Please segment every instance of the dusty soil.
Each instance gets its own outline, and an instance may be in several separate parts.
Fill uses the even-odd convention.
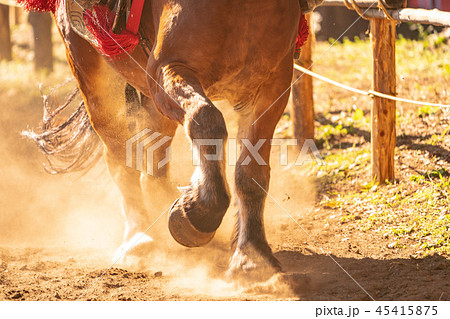
[[[447,250],[425,251],[418,246],[420,239],[412,236],[398,239],[388,228],[367,226],[371,212],[383,209],[367,199],[377,194],[384,199],[392,195],[388,191],[405,196],[424,191],[426,186],[411,181],[411,175],[443,169],[449,170],[449,136],[445,132],[442,139],[431,144],[427,139],[441,134],[449,124],[447,112],[417,116],[416,108],[400,105],[401,118],[398,125],[397,180],[393,185],[384,187],[363,186],[371,183],[369,162],[365,160],[357,165],[333,169],[330,158],[349,151],[368,153],[370,133],[366,125],[356,126],[351,132],[328,135],[321,151],[329,165],[323,171],[302,167],[282,167],[274,159],[270,195],[266,207],[266,225],[269,241],[286,274],[257,285],[240,286],[225,280],[225,272],[230,255],[229,242],[236,207],[232,205],[215,240],[204,248],[188,249],[178,247],[168,235],[164,218],[157,224],[163,235],[147,258],[138,261],[127,259],[124,263],[112,264],[111,257],[121,238],[123,223],[120,214],[120,196],[101,162],[87,175],[48,176],[41,167],[42,158],[31,143],[20,138],[19,132],[29,124],[36,127],[41,115],[41,99],[37,90],[38,77],[17,78],[16,73],[31,74],[30,57],[20,56],[21,62],[16,65],[3,64],[1,68],[15,75],[2,77],[0,100],[9,102],[3,107],[0,129],[0,145],[2,149],[0,178],[0,300],[368,300],[372,298],[379,300],[450,300],[450,265]],[[357,97],[316,82],[317,129],[325,125],[337,126],[343,111],[352,115],[356,104],[369,117],[370,99]],[[401,82],[398,93],[403,96],[438,102],[450,102],[447,90],[450,85],[450,77],[427,77],[400,66],[401,73],[412,75]],[[335,79],[351,69],[346,63],[351,64],[358,76],[357,86],[364,89],[370,87],[370,70],[364,69],[368,61],[357,62],[348,60],[348,49],[343,45],[330,52],[330,58],[316,65],[316,70]],[[190,160],[185,139],[179,135],[175,143],[175,184],[186,185],[191,171],[185,169]],[[61,57],[54,76],[44,80],[44,84],[51,88],[69,73]],[[407,219],[409,214],[404,207],[395,205],[387,209],[389,214]],[[277,136],[289,136],[288,112],[281,123]],[[224,107],[231,135],[236,131],[233,115]],[[433,199],[441,208],[444,218],[448,212],[444,199]],[[341,80],[349,84],[357,75],[346,74]],[[388,227],[400,225],[401,221],[393,219]],[[231,183],[233,167],[228,168]],[[330,76],[329,65],[335,65]],[[170,198],[165,205],[170,206]]]
[[[156,263],[140,270],[112,267],[101,257],[101,251],[94,255],[92,251],[69,251],[61,249],[21,249],[1,248],[0,300],[370,300],[369,293],[375,300],[449,300],[450,280],[448,258],[437,256],[415,259],[395,255],[385,256],[374,254],[383,243],[377,243],[367,238],[352,238],[344,242],[338,239],[342,231],[337,227],[324,232],[316,227],[317,218],[302,218],[302,224],[309,225],[308,230],[321,246],[332,251],[332,255],[326,255],[295,225],[287,225],[279,236],[279,240],[271,240],[275,252],[289,276],[287,280],[279,279],[248,287],[238,287],[223,280],[224,270],[228,254],[224,248],[221,255],[206,248],[202,252],[205,266],[211,263],[210,257],[215,256],[224,266],[215,265],[216,271],[211,275],[211,267],[200,267],[192,265],[174,273],[163,271],[167,265],[160,266]],[[170,261],[177,264],[177,258],[184,258],[179,255]],[[191,253],[186,251],[184,257],[191,258]],[[362,286],[368,293],[363,292]]]
[[[166,232],[148,257],[140,261],[132,260],[112,265],[111,257],[120,240],[122,221],[120,217],[120,202],[102,164],[84,177],[69,178],[56,176],[46,176],[44,172],[29,168],[29,163],[21,162],[30,170],[25,179],[33,178],[33,188],[27,189],[42,199],[36,204],[12,203],[6,199],[5,207],[25,210],[15,212],[19,222],[3,220],[4,228],[15,227],[18,235],[10,237],[12,243],[3,244],[0,250],[0,300],[368,300],[372,297],[377,300],[450,300],[450,263],[447,255],[415,256],[415,248],[391,249],[392,235],[387,236],[374,231],[363,231],[356,220],[344,221],[340,217],[349,213],[343,208],[331,208],[319,200],[324,196],[329,196],[342,182],[322,184],[299,169],[274,166],[271,194],[266,206],[266,225],[269,241],[287,275],[258,285],[240,286],[225,280],[226,267],[231,254],[229,242],[236,206],[231,206],[217,239],[205,247],[191,250],[177,246]],[[43,191],[36,185],[45,180],[44,193],[52,192],[50,198],[41,195]],[[363,205],[347,208],[353,212],[366,210]],[[282,205],[298,224],[293,222],[277,205]],[[166,224],[164,217],[157,226],[165,232]],[[40,214],[53,205],[56,211]],[[342,190],[351,193],[352,187],[348,186]],[[37,220],[30,226],[30,216]],[[188,181],[188,174],[184,174],[183,180]],[[67,202],[68,208],[60,202]]]

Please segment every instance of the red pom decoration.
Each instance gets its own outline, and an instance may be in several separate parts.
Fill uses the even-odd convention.
[[[112,59],[117,59],[122,57],[126,57],[128,53],[134,50],[139,43],[139,36],[125,29],[121,34],[116,34],[112,32],[112,28],[114,21],[115,13],[107,8],[106,6],[93,6],[93,10],[86,10],[83,17],[87,28],[92,34],[96,41],[95,45],[98,51],[105,56]]]
[[[59,4],[60,0],[16,0],[18,4],[20,4],[26,11],[30,11],[47,12],[55,13],[56,9]]]
[[[306,19],[304,14],[302,12],[299,23],[298,33],[296,41],[296,52],[298,53],[300,52],[300,48],[304,45],[308,38],[309,34],[309,27]]]

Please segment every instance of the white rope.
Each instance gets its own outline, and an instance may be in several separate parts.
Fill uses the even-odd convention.
[[[337,82],[325,77],[320,75],[300,66],[301,65],[294,64],[295,69],[311,76],[318,79],[344,89],[355,93],[372,97],[376,96],[378,97],[396,101],[414,104],[420,105],[433,106],[439,107],[450,108],[450,105],[446,105],[438,103],[423,102],[402,98],[397,97],[371,90],[365,91],[357,89],[341,83]]]

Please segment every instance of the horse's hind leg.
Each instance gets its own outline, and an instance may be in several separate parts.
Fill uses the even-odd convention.
[[[128,249],[133,248],[133,252],[140,253],[145,253],[147,249],[138,249],[133,246],[140,246],[141,238],[148,239],[148,235],[142,234],[152,225],[151,233],[153,237],[159,235],[160,229],[156,226],[152,226],[168,209],[175,198],[176,189],[168,180],[169,163],[158,168],[158,164],[167,159],[167,151],[170,146],[177,127],[177,123],[163,116],[156,108],[152,100],[144,96],[141,97],[143,109],[139,110],[135,115],[137,126],[133,133],[138,133],[144,130],[150,130],[150,134],[156,133],[161,134],[163,138],[169,137],[170,139],[160,146],[152,153],[152,157],[154,165],[152,175],[147,174],[147,167],[143,166],[144,171],[140,173],[134,168],[125,167],[124,157],[122,156],[125,149],[120,150],[119,156],[114,156],[114,158],[120,159],[121,162],[107,165],[118,170],[115,180],[118,181],[119,186],[124,197],[124,202],[126,206],[124,207],[127,223],[124,238],[124,242],[119,248],[116,253],[117,256],[123,255]],[[129,188],[126,178],[132,178],[134,187]],[[146,145],[147,148],[163,139],[158,139]]]
[[[254,108],[254,112],[241,118],[239,132],[239,138],[242,145],[241,152],[235,168],[235,185],[239,203],[239,207],[235,243],[236,249],[231,261],[229,274],[239,278],[242,274],[245,279],[265,280],[274,273],[281,270],[279,263],[273,255],[266,238],[264,227],[264,220],[263,216],[265,200],[268,192],[270,176],[270,159],[271,141],[276,126],[288,101],[289,92],[284,92],[290,86],[292,73],[292,58],[288,57],[280,66],[280,71],[272,75],[262,86]]]
[[[149,74],[159,82],[157,86],[151,78],[148,80],[155,102],[162,113],[184,124],[186,132],[192,143],[194,152],[200,164],[196,168],[189,187],[185,188],[181,197],[174,205],[170,213],[169,224],[169,230],[176,241],[181,244],[190,247],[202,246],[211,240],[229,206],[229,192],[225,177],[224,145],[227,138],[227,132],[225,122],[221,113],[206,96],[201,85],[194,72],[187,67],[177,64],[173,65],[169,63],[162,65],[155,61],[150,61],[148,68]]]
[[[60,22],[59,27],[66,45],[68,61],[77,80],[85,101],[86,107],[90,117],[92,125],[105,145],[105,155],[111,177],[119,188],[123,197],[123,211],[125,215],[126,224],[123,243],[116,253],[120,258],[126,250],[132,253],[131,247],[136,252],[140,252],[143,247],[147,246],[153,239],[148,235],[144,234],[145,230],[149,227],[160,214],[158,210],[153,217],[146,208],[140,181],[141,173],[134,168],[126,167],[126,141],[133,136],[128,129],[125,102],[125,82],[86,41],[82,39],[72,31],[68,25]],[[170,132],[162,132],[166,135],[174,134],[176,124],[168,125]],[[154,121],[162,124],[161,116]],[[161,179],[164,173],[160,174]]]

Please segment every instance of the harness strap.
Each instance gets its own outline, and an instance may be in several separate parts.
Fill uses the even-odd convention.
[[[130,10],[130,11],[127,23],[126,28],[127,31],[133,34],[137,34],[138,32],[145,0],[133,0]]]

